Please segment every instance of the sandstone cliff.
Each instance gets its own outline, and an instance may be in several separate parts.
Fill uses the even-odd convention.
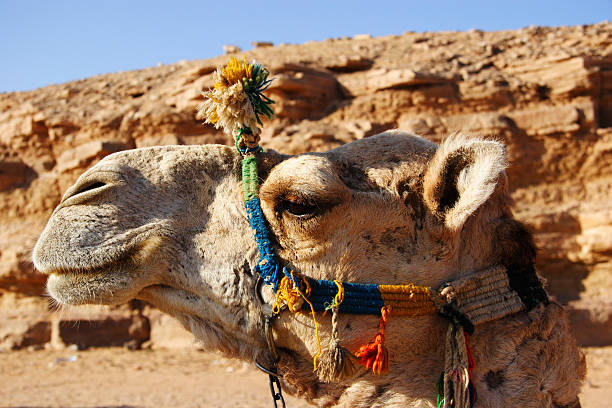
[[[245,54],[269,66],[276,79],[270,89],[278,117],[264,128],[263,145],[289,153],[327,149],[392,128],[403,128],[436,140],[456,130],[495,137],[506,141],[512,165],[508,172],[518,218],[532,227],[539,247],[538,268],[547,279],[550,292],[572,308],[572,319],[579,342],[586,345],[612,344],[612,23],[585,26],[553,28],[534,27],[515,31],[485,32],[406,33],[398,36],[342,38],[304,44],[257,48]],[[104,75],[28,92],[0,94],[0,346],[17,347],[49,341],[51,336],[49,307],[43,294],[45,277],[33,270],[29,251],[65,189],[87,168],[106,155],[122,149],[163,144],[230,143],[223,134],[198,122],[193,115],[202,89],[212,85],[212,71],[227,58],[223,56],[208,60],[186,62],[138,71]],[[123,342],[136,315],[121,308],[87,315],[88,319],[117,328],[101,344]],[[75,331],[66,325],[54,334],[71,343]],[[164,319],[155,315],[152,330],[162,330]]]

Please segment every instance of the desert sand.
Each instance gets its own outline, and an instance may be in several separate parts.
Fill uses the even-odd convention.
[[[217,354],[190,349],[129,351],[123,348],[97,348],[84,351],[71,350],[57,351],[17,351],[0,353],[0,407],[117,408],[172,407],[176,408],[199,407],[231,407],[268,408],[273,406],[269,391],[267,376],[249,364],[224,358]],[[583,408],[601,408],[606,406],[612,387],[612,346],[597,348],[585,348],[589,370],[580,398]],[[309,403],[284,394],[288,408],[303,408],[310,407]]]

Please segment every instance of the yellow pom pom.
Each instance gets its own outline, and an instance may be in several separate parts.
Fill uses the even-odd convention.
[[[197,118],[202,119],[236,138],[240,138],[243,133],[252,134],[257,140],[260,130],[257,126],[262,124],[259,116],[264,115],[270,118],[274,115],[269,105],[274,102],[262,93],[272,81],[268,79],[269,71],[256,63],[247,63],[246,58],[241,62],[232,56],[226,66],[217,69],[214,74],[214,87],[202,93],[206,100],[198,106]]]

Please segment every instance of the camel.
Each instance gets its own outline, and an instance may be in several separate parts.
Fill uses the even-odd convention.
[[[239,152],[224,145],[149,147],[111,154],[87,171],[68,189],[50,218],[32,253],[36,269],[48,275],[47,288],[52,297],[62,304],[118,304],[134,299],[144,300],[175,317],[207,347],[236,358],[270,365],[270,356],[256,293],[258,252],[242,201]],[[507,164],[503,144],[496,141],[454,135],[438,145],[420,137],[396,130],[359,140],[324,153],[312,153],[290,156],[271,151],[260,153],[259,164],[261,208],[270,229],[272,243],[283,263],[309,278],[385,284],[408,282],[434,288],[443,283],[495,265],[533,265],[536,250],[529,231],[513,217],[505,170]],[[386,332],[390,371],[380,376],[361,368],[353,377],[324,382],[312,368],[317,346],[310,312],[303,310],[297,313],[281,312],[270,330],[280,358],[276,365],[285,390],[323,407],[436,407],[436,383],[444,366],[447,319],[437,314],[415,317],[394,316],[391,310]],[[500,319],[477,325],[469,341],[475,364],[472,375],[477,394],[476,407],[580,407],[577,395],[586,370],[584,357],[570,334],[564,309],[552,300]],[[340,313],[337,326],[343,347],[353,353],[379,331],[379,316]],[[323,346],[331,341],[331,318],[319,314],[319,335]],[[273,303],[273,292],[265,286],[261,293],[265,303]]]

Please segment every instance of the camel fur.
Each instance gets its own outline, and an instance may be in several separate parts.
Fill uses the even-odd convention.
[[[48,291],[58,302],[69,304],[118,304],[134,298],[144,300],[174,316],[207,347],[244,360],[269,361],[259,305],[253,291],[256,278],[253,272],[258,256],[241,197],[240,155],[226,145],[146,147],[112,154],[84,173],[63,197],[37,243],[33,256],[36,268],[49,276]],[[441,283],[493,265],[525,265],[534,262],[535,249],[530,233],[513,218],[505,173],[505,151],[502,143],[454,135],[438,146],[422,138],[399,131],[390,131],[325,152],[288,156],[271,151],[263,153],[259,163],[261,204],[277,253],[285,265],[311,278],[382,284],[412,283],[437,288]],[[329,383],[322,382],[313,371],[312,357],[317,351],[310,314],[281,312],[272,332],[281,358],[278,367],[285,389],[323,407],[436,407],[436,383],[444,366],[444,340],[448,322],[439,315],[411,318],[389,317],[386,342],[390,355],[389,374],[377,376],[362,369],[355,377]],[[478,394],[477,407],[579,407],[577,396],[585,371],[585,360],[570,334],[563,308],[553,302],[503,319],[479,325],[470,340],[476,365],[472,375]],[[378,328],[378,316],[340,314],[338,328],[342,346],[353,352],[373,338]],[[330,315],[320,319],[321,342],[325,348],[331,337]],[[272,303],[272,292],[265,290],[265,299]]]

